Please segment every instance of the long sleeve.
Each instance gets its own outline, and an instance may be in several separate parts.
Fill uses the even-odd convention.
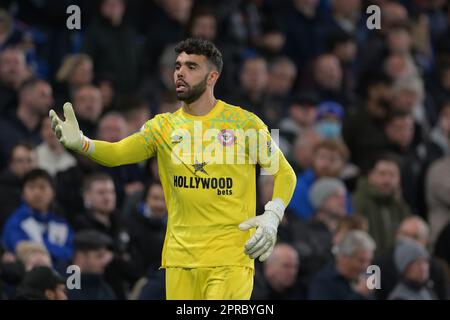
[[[94,145],[93,152],[87,155],[89,158],[102,165],[110,167],[118,166],[126,164],[136,163],[145,160],[151,156],[145,146],[145,140],[138,132],[118,142],[113,143],[96,140],[91,140]]]
[[[291,166],[285,158],[281,151],[279,153],[279,167],[278,171],[274,175],[274,184],[273,199],[280,198],[284,203],[286,207],[288,205],[292,197],[296,184],[296,176],[294,171]]]
[[[257,124],[257,129],[259,129],[258,138],[258,162],[264,170],[264,174],[270,174],[274,176],[274,184],[273,199],[280,198],[286,207],[289,203],[295,190],[296,182],[296,176],[294,171],[275,141],[273,139],[270,134],[266,125],[257,116],[253,116]]]
[[[88,150],[85,154],[91,159],[100,164],[106,166],[111,167],[140,162],[154,156],[156,154],[158,137],[160,136],[161,120],[163,115],[158,115],[146,122],[140,131],[129,136],[118,142],[111,143],[109,142],[97,140],[89,140],[93,145],[91,151],[91,147],[85,148]]]

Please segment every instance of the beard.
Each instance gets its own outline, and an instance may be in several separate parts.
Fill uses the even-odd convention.
[[[185,91],[183,92],[177,92],[177,99],[186,103],[186,104],[190,104],[194,102],[199,99],[200,96],[205,92],[207,85],[207,77],[209,76],[205,76],[205,78],[197,84],[192,86],[192,87],[186,83],[185,84]]]

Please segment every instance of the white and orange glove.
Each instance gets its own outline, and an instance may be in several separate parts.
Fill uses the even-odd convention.
[[[282,200],[277,198],[266,204],[264,208],[265,210],[264,214],[255,217],[243,222],[239,225],[239,229],[243,232],[252,228],[257,228],[255,234],[246,242],[244,252],[253,259],[259,258],[262,263],[264,261],[269,257],[272,252],[277,239],[277,230],[284,214],[285,206]]]
[[[49,114],[51,121],[51,126],[56,136],[62,145],[67,148],[81,153],[91,153],[92,151],[93,145],[89,139],[83,135],[82,131],[80,131],[78,123],[71,103],[66,102],[63,107],[65,120],[64,122],[57,116],[56,112],[52,109]]]

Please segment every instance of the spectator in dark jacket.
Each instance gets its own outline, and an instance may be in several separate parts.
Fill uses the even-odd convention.
[[[75,221],[74,225],[77,230],[95,230],[109,237],[113,240],[113,244],[114,258],[106,269],[105,278],[114,290],[119,299],[124,299],[130,284],[135,282],[139,276],[134,263],[131,258],[129,249],[130,237],[123,224],[121,214],[116,208],[116,194],[113,181],[109,175],[102,173],[94,173],[86,178],[83,190],[83,198],[87,211],[80,214]]]
[[[264,264],[262,274],[257,274],[255,286],[252,296],[252,299],[279,300],[295,300],[304,299],[306,296],[306,292],[305,287],[298,282],[297,279],[298,270],[300,261],[299,260],[298,254],[294,248],[287,244],[282,243],[276,245],[272,254]]]
[[[0,130],[2,134],[0,137],[0,167],[5,164],[12,147],[19,142],[26,140],[38,145],[41,141],[40,130],[41,121],[43,117],[48,115],[49,108],[53,102],[52,89],[46,81],[35,79],[29,79],[22,83],[19,89],[19,102],[14,113],[7,117],[0,118]]]
[[[394,256],[395,247],[387,251],[385,254],[375,261],[375,264],[379,266],[381,271],[381,288],[375,291],[377,299],[384,300],[388,297],[397,283],[401,278],[396,267]],[[429,227],[423,219],[417,216],[412,216],[403,220],[396,234],[396,244],[403,239],[410,239],[415,241],[425,249],[428,248],[430,231]],[[430,255],[429,264],[430,281],[428,283],[429,289],[433,290],[438,298],[443,300],[447,298],[447,293],[448,279],[446,278],[445,269],[442,262]]]
[[[160,267],[162,250],[166,231],[167,215],[167,208],[165,203],[163,190],[160,182],[153,182],[149,184],[144,193],[143,201],[139,203],[135,211],[130,214],[126,219],[127,230],[130,235],[130,248],[134,262],[138,265],[140,272],[140,276],[143,276],[149,268],[156,271]]]
[[[309,282],[312,276],[326,264],[332,257],[331,249],[332,247],[332,239],[340,220],[347,215],[346,202],[346,189],[344,183],[336,178],[325,177],[317,180],[311,188],[309,196],[313,205],[315,211],[312,217],[308,222],[304,222],[302,230],[298,230],[293,236],[293,244],[298,251],[302,262],[300,271],[302,278]]]
[[[392,81],[385,75],[381,74],[369,74],[361,81],[365,90],[365,98],[364,105],[359,106],[346,117],[343,126],[343,138],[349,149],[352,163],[360,167],[364,165],[372,153],[378,152],[386,148],[387,142],[383,134],[381,134],[385,117],[390,106],[390,102],[392,95],[391,85]]]
[[[372,294],[366,283],[366,277],[361,275],[367,272],[367,268],[371,263],[376,245],[371,237],[363,231],[355,230],[357,231],[350,231],[334,249],[335,256],[335,260],[318,272],[312,281],[309,290],[309,299],[328,300],[357,300],[372,299]]]
[[[0,114],[3,115],[13,113],[18,103],[18,90],[20,86],[30,75],[27,66],[24,52],[18,48],[5,48],[0,55],[0,95],[2,98],[0,101]]]
[[[425,216],[425,209],[424,180],[422,176],[423,165],[426,153],[424,144],[416,145],[413,142],[415,130],[414,120],[411,113],[396,112],[389,115],[384,126],[384,131],[389,144],[389,150],[396,154],[399,158],[400,162],[402,196],[411,208],[414,214]]]
[[[21,203],[22,191],[22,178],[30,171],[36,167],[37,163],[36,153],[33,146],[27,143],[18,143],[13,148],[10,155],[8,168],[5,169],[0,175],[0,229],[2,229],[6,220],[10,215]]]
[[[371,163],[367,168],[367,174],[358,182],[358,186],[353,196],[353,210],[368,219],[369,225],[369,233],[374,239],[377,245],[377,255],[382,254],[394,245],[395,233],[402,220],[410,214],[410,210],[401,196],[400,189],[400,171],[397,159],[395,156],[388,154],[381,154],[373,158]]]
[[[107,266],[111,261],[113,257],[112,248],[112,239],[105,235],[94,230],[85,230],[77,233],[75,237],[74,246],[74,255],[73,264],[78,266],[81,272],[80,285],[79,289],[68,290],[68,296],[69,300],[115,300],[116,296],[109,284],[104,279],[104,273]]]
[[[37,266],[26,273],[22,283],[18,288],[12,299],[15,300],[68,300],[65,292],[66,286],[66,281],[58,272],[47,266]]]
[[[137,36],[134,30],[124,22],[123,18],[125,11],[125,4],[123,0],[102,0],[100,6],[100,17],[90,25],[86,33],[82,51],[90,55],[94,63],[94,73],[98,76],[114,74],[118,92],[122,94],[128,93],[136,87],[139,75],[138,73],[139,63],[139,52]]]

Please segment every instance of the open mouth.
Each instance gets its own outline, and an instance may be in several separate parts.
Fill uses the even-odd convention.
[[[179,92],[185,91],[187,87],[187,84],[185,82],[181,81],[177,81],[176,84],[176,91]]]

